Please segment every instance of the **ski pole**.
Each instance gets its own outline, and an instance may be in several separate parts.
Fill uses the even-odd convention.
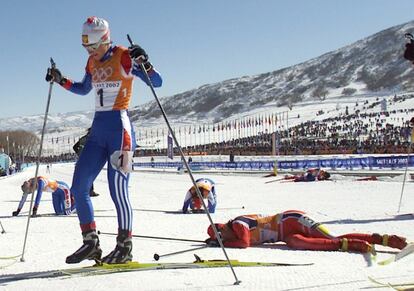
[[[37,185],[37,180],[40,162],[41,155],[42,153],[44,136],[45,132],[47,119],[48,115],[53,85],[53,80],[50,82],[48,95],[46,108],[45,112],[43,125],[42,130],[41,137],[38,154],[36,164],[35,176],[34,179],[35,185]],[[22,254],[20,259],[21,263],[25,261],[24,257],[26,244],[27,240],[29,227],[34,197],[34,192],[35,190],[33,188],[32,192],[29,211],[28,216],[26,228],[24,240]],[[51,66],[52,70],[53,69],[57,66],[56,65],[52,58],[50,58]]]
[[[184,250],[160,255],[156,253],[154,255],[154,260],[158,261],[161,257],[165,257],[183,253],[197,250],[201,249],[206,248],[209,246],[207,245],[202,245],[204,246],[199,246],[197,247]]]
[[[278,179],[267,181],[264,183],[266,184],[275,182],[285,180],[285,178],[280,178]]]
[[[194,187],[196,191],[197,197],[201,200],[204,211],[205,211],[215,235],[224,254],[235,279],[234,285],[237,285],[241,283],[238,279],[236,274],[225,249],[220,235],[207,209],[207,207],[203,198],[200,191],[196,185],[196,183],[190,167],[185,157],[181,147],[171,126],[167,116],[164,109],[159,100],[147,71],[146,71],[143,63],[141,62],[139,65],[141,70],[145,76],[148,84],[165,121],[169,131],[176,145],[181,157],[183,163],[191,180]],[[127,35],[128,40],[132,47],[134,44],[128,33]]]
[[[180,238],[162,237],[153,236],[137,235],[132,235],[132,237],[141,238],[157,239],[164,240],[184,241],[189,242],[196,242],[205,243],[205,241],[201,240],[184,239]],[[119,234],[115,233],[110,233],[98,231],[98,234],[108,235],[112,235],[116,236]]]
[[[221,207],[216,209],[219,210],[232,210],[241,209],[245,209],[245,207],[243,206],[239,207]]]
[[[413,141],[411,140],[408,151],[407,156],[406,166],[405,168],[403,182],[400,197],[398,208],[398,212],[396,213],[400,213],[400,210],[403,196],[405,185],[408,168],[411,151],[412,147],[412,143]],[[413,137],[414,133],[414,127],[411,134]]]
[[[2,232],[2,234],[6,232],[0,220],[0,225],[2,229],[1,234]]]

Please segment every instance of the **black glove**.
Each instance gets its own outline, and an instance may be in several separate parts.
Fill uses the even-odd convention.
[[[407,43],[406,46],[404,53],[404,58],[411,61],[414,61],[414,43],[410,42],[411,43]]]
[[[64,77],[62,75],[59,69],[55,68],[48,68],[47,73],[45,78],[47,82],[55,82],[61,85],[65,85],[63,84],[66,83],[67,79]]]
[[[144,49],[138,45],[133,45],[128,48],[131,59],[135,61],[137,64],[141,63],[143,64],[146,71],[147,72],[149,72],[153,68],[152,64],[148,61],[148,56]]]
[[[218,247],[220,246],[218,240],[214,240],[210,238],[209,238],[205,240],[205,243],[210,247]]]
[[[14,216],[18,216],[19,212],[20,214],[20,209],[16,209],[18,210],[12,212],[13,217]]]
[[[142,48],[138,45],[134,44],[128,48],[130,57],[135,61],[140,61],[143,63],[149,62],[148,61],[148,56],[144,49]]]

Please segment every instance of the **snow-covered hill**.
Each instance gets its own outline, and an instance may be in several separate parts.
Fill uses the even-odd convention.
[[[218,121],[229,117],[237,113],[241,113],[267,105],[280,106],[290,106],[302,101],[317,102],[321,99],[357,95],[374,95],[388,94],[412,90],[414,86],[414,77],[411,66],[402,56],[404,48],[404,33],[414,29],[414,21],[400,25],[395,26],[358,41],[352,44],[297,65],[275,71],[253,76],[246,76],[200,87],[162,100],[164,106],[170,117],[177,118],[184,115],[188,118]],[[145,120],[152,117],[159,117],[160,113],[155,102],[150,102],[131,111],[137,120]]]
[[[265,111],[276,112],[311,104],[319,104],[322,100],[340,103],[361,98],[388,96],[414,90],[414,76],[411,64],[402,58],[404,46],[404,33],[414,30],[414,21],[389,28],[347,46],[294,66],[254,76],[246,76],[223,81],[218,83],[205,85],[192,90],[161,99],[164,108],[173,123],[184,124],[201,122],[210,123],[246,116]],[[47,132],[60,132],[70,130],[82,131],[91,125],[93,111],[53,114],[49,115]],[[156,103],[152,101],[130,110],[131,119],[141,128],[153,127],[162,124],[161,113]],[[39,132],[43,124],[43,115],[30,116],[0,119],[0,130],[12,130],[21,129]]]

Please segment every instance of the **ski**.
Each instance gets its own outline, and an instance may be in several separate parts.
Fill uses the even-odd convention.
[[[414,282],[395,283],[380,281],[372,277],[368,276],[368,279],[373,283],[379,286],[380,287],[387,287],[391,288],[395,290],[413,290],[414,288]]]
[[[385,214],[394,218],[403,220],[405,219],[409,220],[407,219],[414,219],[414,213],[401,213],[403,214],[398,213],[394,214],[396,213],[387,213]]]
[[[378,262],[379,265],[387,265],[391,263],[399,260],[404,257],[413,253],[414,253],[414,242],[408,244],[406,244],[408,245],[397,253],[388,258],[388,259]]]
[[[190,263],[141,263],[134,261],[123,264],[105,264],[86,267],[74,268],[46,271],[22,273],[15,274],[3,275],[0,278],[0,285],[17,281],[32,279],[47,278],[67,278],[77,276],[85,276],[104,275],[116,273],[156,270],[189,269],[214,268],[227,267],[229,263],[225,260],[200,260]],[[274,262],[246,262],[235,260],[231,260],[232,267],[265,267],[288,266],[308,266],[314,263],[296,263]]]

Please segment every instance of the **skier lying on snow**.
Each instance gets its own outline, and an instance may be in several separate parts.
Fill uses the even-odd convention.
[[[41,176],[37,177],[37,183],[35,183],[35,178],[32,178],[24,182],[21,187],[23,194],[18,206],[17,210],[12,213],[13,216],[17,216],[20,212],[27,198],[28,194],[32,193],[37,187],[37,193],[32,212],[32,216],[36,216],[37,212],[43,192],[52,192],[52,198],[54,210],[57,215],[70,215],[75,209],[75,205],[73,197],[70,191],[70,187],[65,183],[61,181],[57,181]]]
[[[205,178],[200,178],[195,181],[198,188],[204,199],[208,199],[208,209],[209,213],[214,213],[216,208],[217,200],[215,189],[215,183],[211,179]],[[188,208],[190,207],[193,213],[199,213],[204,212],[201,201],[198,197],[194,185],[187,192],[185,198],[182,209],[182,213],[188,213]]]
[[[305,172],[301,174],[296,175],[286,176],[285,175],[284,180],[291,180],[295,182],[308,182],[319,181],[328,180],[330,177],[330,173],[324,170],[317,168],[310,168]]]
[[[395,235],[389,235],[353,233],[337,236],[331,235],[324,225],[316,222],[307,216],[304,212],[296,210],[290,210],[270,216],[265,216],[256,214],[239,216],[225,224],[214,224],[220,233],[225,247],[244,248],[266,243],[285,242],[291,249],[326,251],[334,251],[338,250],[365,253],[376,253],[373,244],[379,244],[393,248],[403,249],[407,244],[406,238]],[[211,225],[210,225],[207,231],[210,237],[205,242],[210,246],[217,246],[219,245]]]

